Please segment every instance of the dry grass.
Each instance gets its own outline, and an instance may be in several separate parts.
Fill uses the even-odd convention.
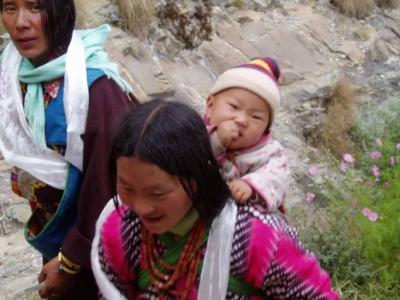
[[[234,0],[233,2],[233,6],[239,9],[243,9],[245,6],[245,2],[242,0]]]
[[[355,89],[347,77],[341,77],[332,89],[331,97],[328,101],[326,118],[324,123],[322,124],[321,137],[324,145],[335,157],[340,158],[343,153],[352,152],[354,146],[350,134],[351,130],[354,125],[356,112],[357,100]]]
[[[378,6],[391,8],[395,8],[400,7],[400,0],[375,0],[375,1]]]
[[[121,21],[121,27],[126,30],[132,33],[137,37],[142,39],[145,38],[148,33],[150,25],[155,15],[155,5],[153,0],[117,0],[122,20]]]
[[[375,6],[375,4],[374,0],[331,0],[330,2],[334,5],[338,7],[340,11],[347,15],[351,17],[362,18],[364,18],[369,15],[372,10]]]

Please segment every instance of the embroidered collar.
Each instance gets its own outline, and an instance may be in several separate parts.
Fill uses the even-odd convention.
[[[177,235],[181,237],[185,235],[191,229],[198,219],[199,218],[199,214],[197,210],[193,207],[190,210],[183,218],[179,223],[169,230],[170,233]]]

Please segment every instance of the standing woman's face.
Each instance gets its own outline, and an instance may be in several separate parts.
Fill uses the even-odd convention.
[[[28,58],[35,66],[39,66],[47,61],[49,48],[46,36],[42,27],[42,20],[41,9],[37,0],[1,0],[3,5],[1,16],[5,28],[10,35],[11,39],[18,50],[21,56]]]

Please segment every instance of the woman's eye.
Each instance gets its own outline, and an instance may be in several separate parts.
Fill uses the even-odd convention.
[[[3,12],[7,13],[11,13],[15,12],[15,8],[12,6],[7,6],[3,7]]]
[[[151,194],[155,197],[161,198],[162,197],[166,195],[168,193],[164,192],[154,192]]]
[[[37,4],[35,5],[33,5],[31,9],[31,11],[35,13],[40,12],[41,9],[39,5]]]
[[[118,188],[117,189],[124,193],[131,193],[135,191],[131,188],[127,186],[120,185],[116,187]]]
[[[122,191],[125,193],[131,193],[134,191],[132,189],[128,188],[122,188]]]

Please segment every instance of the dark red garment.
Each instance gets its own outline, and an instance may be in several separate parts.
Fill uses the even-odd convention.
[[[78,218],[76,224],[67,235],[62,245],[62,252],[70,260],[82,266],[82,272],[77,277],[77,285],[75,290],[61,299],[85,300],[96,299],[97,288],[90,270],[90,255],[91,243],[94,236],[96,220],[105,205],[112,195],[109,179],[108,162],[112,144],[112,137],[118,123],[124,113],[139,104],[135,96],[128,97],[113,80],[103,76],[93,83],[89,91],[89,106],[86,127],[84,137],[83,172],[83,178],[78,201]]]

